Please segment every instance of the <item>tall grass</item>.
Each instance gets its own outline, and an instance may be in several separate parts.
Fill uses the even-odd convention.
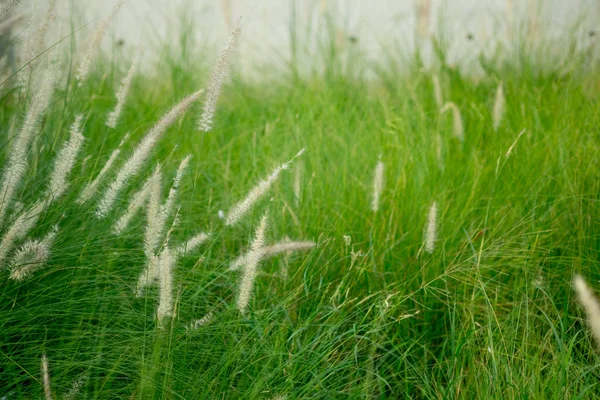
[[[18,184],[2,183],[4,215],[0,224],[3,284],[0,289],[0,397],[23,398],[171,398],[593,398],[599,396],[600,360],[586,326],[584,312],[595,311],[593,289],[599,289],[600,231],[600,198],[597,76],[584,59],[573,69],[526,68],[525,54],[517,64],[485,60],[486,78],[478,80],[444,62],[443,49],[434,75],[416,55],[402,73],[391,65],[377,64],[371,79],[339,66],[335,50],[325,74],[272,74],[268,80],[249,82],[236,75],[223,82],[209,133],[198,130],[204,110],[197,90],[209,84],[209,68],[190,55],[157,63],[155,71],[135,71],[115,127],[107,126],[107,116],[122,98],[116,94],[131,71],[131,59],[119,61],[94,53],[85,81],[66,74],[82,60],[74,53],[54,68],[59,83],[47,104],[36,97],[44,88],[45,59],[33,66],[31,86],[17,91],[18,76],[1,87],[0,123],[6,133],[0,136],[2,178],[19,176]],[[96,214],[108,190],[116,192],[101,218]],[[306,147],[293,172],[283,162]],[[586,278],[574,280],[585,307],[577,306],[572,283],[575,272]],[[504,96],[502,112],[497,112],[499,83]],[[453,113],[452,120],[439,111],[445,102]],[[82,132],[81,148],[74,152],[76,132]]]

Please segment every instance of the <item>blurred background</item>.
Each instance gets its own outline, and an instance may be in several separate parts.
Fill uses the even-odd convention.
[[[312,58],[320,48],[334,44],[341,55],[359,51],[364,60],[379,60],[391,51],[412,56],[418,49],[426,65],[432,62],[432,41],[442,41],[448,62],[477,74],[477,58],[482,54],[508,56],[516,50],[522,51],[525,44],[538,49],[543,42],[547,54],[565,54],[565,49],[577,47],[579,51],[595,52],[600,11],[600,0],[319,0],[127,0],[111,27],[111,34],[105,38],[105,46],[116,43],[130,51],[144,52],[146,59],[162,56],[152,48],[168,43],[179,45],[192,42],[198,47],[215,50],[224,46],[234,23],[242,16],[244,29],[237,58],[242,71],[251,74],[267,67],[286,65],[293,60],[300,70],[310,69],[314,62]],[[78,44],[84,45],[98,23],[108,14],[118,0],[57,0],[57,17],[61,32],[55,32],[56,40],[77,29]],[[31,16],[41,19],[48,0],[23,0],[13,15],[19,17],[12,36],[31,23]]]

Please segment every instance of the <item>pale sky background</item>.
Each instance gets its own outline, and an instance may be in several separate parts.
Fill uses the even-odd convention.
[[[199,43],[220,48],[225,45],[232,25],[239,16],[243,17],[243,33],[239,44],[238,64],[245,66],[250,65],[260,68],[267,65],[280,64],[290,57],[290,28],[292,21],[296,22],[299,43],[304,50],[299,57],[303,63],[310,64],[319,35],[324,31],[324,15],[332,15],[335,22],[335,40],[343,47],[358,46],[371,60],[380,58],[385,48],[394,43],[405,52],[410,53],[420,37],[437,33],[443,29],[444,37],[450,44],[450,61],[459,64],[469,64],[480,51],[494,51],[498,43],[507,43],[519,26],[530,26],[536,37],[564,38],[573,34],[572,27],[576,24],[580,47],[592,46],[599,35],[589,36],[591,31],[596,31],[600,13],[600,0],[336,0],[128,0],[111,27],[111,33],[107,39],[122,39],[127,47],[133,49],[150,49],[157,43],[174,38],[181,26],[182,14],[187,18]],[[63,31],[70,29],[67,15],[75,9],[80,10],[78,25],[90,23],[77,34],[82,42],[93,33],[96,24],[109,14],[117,0],[58,0]],[[145,57],[152,57],[153,52],[144,50]],[[42,7],[47,0],[37,0]]]

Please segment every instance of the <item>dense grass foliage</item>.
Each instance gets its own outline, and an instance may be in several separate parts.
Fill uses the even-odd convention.
[[[590,71],[543,72],[530,68],[488,68],[486,77],[474,82],[448,66],[437,71],[444,100],[456,103],[464,121],[464,143],[453,135],[452,113],[439,114],[431,73],[415,66],[409,73],[383,72],[370,81],[332,69],[326,73],[302,78],[283,74],[252,83],[237,77],[225,88],[211,133],[197,131],[200,104],[169,128],[144,167],[119,198],[116,210],[106,220],[95,217],[98,196],[82,206],[74,202],[86,183],[96,176],[127,131],[131,133],[116,169],[155,122],[177,101],[206,84],[207,71],[191,62],[166,60],[156,71],[137,74],[117,129],[104,126],[120,81],[130,68],[128,62],[98,63],[86,84],[78,86],[63,73],[29,155],[31,163],[17,200],[28,205],[43,192],[56,155],[76,114],[83,113],[85,143],[70,179],[69,193],[46,209],[29,237],[42,237],[58,220],[60,227],[48,264],[21,283],[10,279],[7,267],[0,274],[0,395],[8,399],[41,397],[43,392],[40,359],[47,354],[53,394],[60,399],[78,384],[81,398],[343,398],[590,398],[600,395],[600,363],[570,284],[576,271],[598,289],[600,250],[600,115],[594,76]],[[194,158],[180,190],[180,221],[170,240],[180,243],[197,231],[213,232],[210,240],[200,251],[181,258],[175,269],[175,317],[162,329],[155,319],[158,289],[147,290],[141,299],[133,296],[137,280],[144,267],[144,213],[119,237],[110,228],[159,161],[164,172],[163,197],[181,159],[190,153]],[[311,252],[277,256],[261,263],[248,313],[241,315],[235,305],[241,272],[227,271],[231,261],[248,250],[261,214],[269,211],[268,244],[287,237],[318,242]],[[245,196],[249,189],[304,147],[307,151],[282,174],[274,189],[238,225],[226,228],[217,215]],[[0,165],[5,166],[13,132],[20,126],[30,92],[12,87],[10,81],[0,88]],[[380,156],[385,166],[385,179],[378,212],[371,211],[373,175]],[[432,255],[423,250],[429,208],[437,203],[437,238]],[[507,105],[497,132],[492,127],[495,92],[502,81]],[[186,329],[187,324],[212,312],[213,318],[196,329]]]

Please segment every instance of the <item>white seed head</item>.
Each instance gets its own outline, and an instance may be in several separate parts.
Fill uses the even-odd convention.
[[[373,193],[372,197],[371,208],[373,212],[377,212],[379,209],[380,197],[383,189],[384,183],[384,163],[380,160],[377,164],[375,169],[373,181]]]
[[[214,316],[212,312],[208,312],[207,314],[202,317],[202,318],[191,321],[186,327],[188,331],[192,330],[196,330],[202,326],[204,326],[211,322]]]
[[[306,251],[315,247],[317,243],[310,241],[297,241],[283,240],[272,245],[262,247],[258,253],[260,261],[272,257],[281,253],[288,253],[300,251]],[[239,269],[248,263],[250,252],[237,257],[230,265],[229,270],[232,271]]]
[[[35,227],[40,215],[48,204],[45,202],[38,202],[32,207],[26,210],[20,214],[5,233],[0,242],[0,269],[2,269],[7,256],[17,243],[17,242],[21,240]]]
[[[51,253],[51,247],[58,230],[56,226],[41,240],[28,240],[15,254],[11,262],[12,268],[10,278],[17,281],[21,281],[28,277],[37,270],[45,265],[49,258]]]
[[[29,106],[22,126],[15,138],[14,137],[12,147],[8,155],[8,159],[5,166],[0,187],[0,226],[10,206],[14,199],[15,193],[20,185],[24,175],[28,166],[28,154],[33,136],[37,129],[40,118],[47,108],[49,99],[53,86],[53,73],[49,69],[37,94],[33,97]]]
[[[204,243],[209,239],[210,235],[205,233],[200,233],[195,235],[190,238],[183,244],[178,247],[174,250],[174,254],[177,256],[190,252],[195,251],[198,247]]]
[[[158,260],[159,280],[159,287],[160,291],[159,298],[159,302],[157,310],[157,318],[160,326],[164,326],[165,319],[173,315],[173,270],[176,260],[176,259],[168,248],[165,248],[161,253]]]
[[[99,25],[94,34],[91,45],[89,45],[79,66],[76,78],[79,84],[81,84],[85,82],[88,76],[94,52],[98,49],[110,25],[116,16],[116,15],[125,2],[124,0],[119,0],[115,5],[109,15]]]
[[[464,142],[464,127],[462,118],[460,110],[455,103],[449,102],[442,107],[440,111],[442,114],[450,110],[452,111],[453,115],[453,134],[459,141]]]
[[[108,127],[113,129],[116,128],[117,123],[128,95],[138,61],[137,57],[133,62],[127,74],[123,79],[120,87],[116,94],[117,102],[114,109],[108,114],[106,124]]]
[[[222,53],[214,69],[210,84],[207,90],[207,96],[204,103],[202,114],[199,121],[199,129],[202,131],[207,132],[211,130],[213,126],[213,120],[221,87],[229,65],[229,61],[241,32],[241,18],[235,26],[231,34],[229,43]]]
[[[68,186],[67,178],[73,168],[77,155],[80,150],[84,140],[81,130],[82,115],[76,116],[76,118],[70,129],[71,137],[64,145],[58,154],[50,180],[50,184],[48,192],[48,196],[50,196],[54,199],[61,197],[65,192]]]
[[[160,166],[159,164],[150,179],[148,204],[147,207],[147,223],[144,240],[145,252],[148,259],[155,254],[160,244],[162,228],[163,228],[160,224],[161,188],[161,175]]]
[[[249,303],[255,278],[256,278],[257,270],[261,257],[262,249],[264,245],[266,228],[268,219],[267,214],[264,214],[256,231],[255,237],[253,242],[245,264],[243,268],[243,275],[240,284],[237,302],[237,307],[242,314],[245,314]]]
[[[244,199],[233,206],[226,215],[225,222],[226,226],[231,226],[238,222],[243,216],[245,216],[250,209],[259,199],[263,197],[273,184],[278,178],[281,171],[287,169],[292,161],[303,154],[304,148],[293,158],[287,162],[275,168],[267,178],[259,182],[248,194],[245,199]]]
[[[118,147],[111,154],[109,158],[97,176],[92,182],[88,183],[81,193],[77,201],[79,204],[83,204],[93,197],[96,193],[99,186],[105,176],[109,171],[112,166],[120,154],[122,145],[127,141],[129,137],[129,132],[123,138]]]
[[[151,183],[153,182],[153,175],[151,175],[144,183],[141,189],[133,195],[126,212],[117,220],[113,227],[113,234],[120,235],[126,229],[133,218],[137,213],[145,204],[149,197]]]
[[[28,59],[31,61],[28,65],[31,70],[34,67],[35,59],[41,55],[46,49],[45,41],[45,37],[49,27],[52,21],[55,17],[56,0],[49,0],[48,8],[45,15],[43,20],[39,28],[37,29],[35,37],[29,50]]]
[[[600,351],[600,304],[598,300],[583,278],[580,275],[576,274],[573,281],[573,285],[577,293],[579,302],[585,310],[587,317],[587,323],[598,348]]]
[[[436,239],[437,235],[437,203],[434,201],[429,209],[428,220],[426,228],[426,237],[425,250],[430,254],[434,252]]]
[[[503,84],[501,81],[496,92],[495,101],[493,109],[493,127],[494,131],[497,131],[502,121],[504,115],[505,103],[505,98],[503,88]]]
[[[111,210],[118,195],[129,180],[133,176],[137,173],[147,159],[158,140],[168,127],[174,123],[201,95],[203,91],[198,91],[185,98],[161,118],[157,123],[146,135],[136,148],[131,156],[121,168],[114,180],[108,188],[100,202],[96,213],[98,217],[105,218]]]
[[[41,359],[41,367],[44,395],[46,400],[51,400],[53,399],[52,395],[50,377],[49,371],[49,367],[48,358],[44,352]]]
[[[0,22],[2,22],[9,18],[11,16],[12,12],[21,2],[21,0],[10,0],[0,5]]]

